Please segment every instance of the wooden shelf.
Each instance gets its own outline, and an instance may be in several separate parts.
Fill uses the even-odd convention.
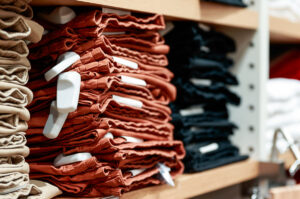
[[[270,19],[270,35],[271,43],[294,43],[292,44],[300,43],[300,23],[295,23],[288,21],[290,20],[274,17],[271,16]]]
[[[183,19],[190,20],[216,25],[226,26],[238,28],[255,30],[258,26],[258,13],[249,9],[215,3],[205,2],[198,0],[59,0],[61,1],[53,0],[32,0],[32,5],[37,6],[61,5],[74,6],[85,6],[89,5],[94,6],[101,6],[148,13],[158,13],[163,15],[170,19]]]
[[[57,5],[78,6],[86,6],[88,5],[122,9],[140,12],[151,13],[155,13],[162,14],[168,17],[175,18],[179,18],[191,20],[199,20],[200,16],[200,0],[32,0],[32,5],[41,6]]]
[[[242,8],[234,6],[230,6],[216,3],[206,2],[201,2],[201,16],[199,21],[205,23],[216,25],[226,26],[244,29],[256,30],[258,26],[259,22],[259,18],[257,12],[247,8]]]

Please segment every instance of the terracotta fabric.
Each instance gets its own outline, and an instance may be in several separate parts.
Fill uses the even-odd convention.
[[[33,13],[32,9],[29,5],[29,2],[31,1],[25,0],[0,0],[0,9],[7,11],[14,12],[24,16],[31,19],[33,17]]]
[[[16,172],[23,173],[29,173],[29,164],[25,162],[25,160],[24,156],[20,155],[12,155],[14,156],[4,157],[0,157],[0,174]]]

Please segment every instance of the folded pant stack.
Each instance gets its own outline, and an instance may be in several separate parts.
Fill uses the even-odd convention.
[[[25,158],[29,153],[29,149],[26,145],[25,131],[28,127],[27,123],[30,118],[29,112],[25,107],[33,100],[33,95],[30,89],[24,86],[28,80],[28,72],[31,66],[27,58],[29,51],[26,42],[37,42],[42,38],[43,28],[31,20],[33,13],[28,1],[22,0],[0,0],[0,92],[0,182],[0,198],[5,199],[30,198],[34,199],[43,198],[52,198],[59,190],[54,188],[50,185],[42,182],[29,180],[29,165],[25,162]],[[38,187],[49,188],[50,193],[46,193]]]
[[[184,142],[187,155],[184,160],[186,172],[194,172],[201,171],[234,162],[246,159],[248,156],[241,156],[237,147],[233,146],[229,141],[229,137],[237,126],[228,120],[228,115],[227,104],[235,105],[239,105],[240,101],[240,97],[228,89],[228,85],[232,86],[239,85],[236,77],[230,73],[228,69],[233,65],[233,61],[228,58],[226,54],[235,50],[235,44],[232,39],[221,33],[211,30],[207,27],[201,25],[202,29],[197,23],[177,22],[174,26],[173,30],[165,36],[166,43],[170,45],[171,50],[169,55],[170,69],[176,75],[172,82],[176,85],[178,94],[177,99],[171,106],[173,112],[172,117],[172,121],[175,126],[175,130],[174,134],[176,139],[180,139]]]
[[[159,15],[132,15],[128,14],[120,16],[113,13],[105,13],[98,10],[79,13],[77,17],[65,24],[52,29],[44,27],[50,31],[39,43],[30,45],[30,58],[33,64],[30,76],[29,86],[33,91],[35,97],[29,107],[32,115],[27,133],[27,137],[30,153],[28,160],[30,162],[31,178],[44,180],[57,186],[67,195],[73,195],[79,197],[90,197],[119,196],[123,193],[144,187],[163,183],[159,165],[163,165],[170,168],[170,174],[173,178],[184,171],[182,162],[185,152],[182,142],[173,140],[173,132],[174,126],[170,123],[171,117],[171,110],[167,105],[176,98],[176,88],[170,82],[174,75],[165,67],[169,64],[166,55],[170,49],[164,42],[158,31],[164,29],[165,25],[163,17]],[[80,73],[81,79],[80,93],[77,110],[69,114],[58,137],[54,139],[48,139],[43,134],[43,129],[49,114],[51,102],[55,100],[57,78],[47,82],[42,75],[57,63],[57,58],[68,50],[80,54],[80,59],[66,70]],[[83,152],[92,154],[91,158],[65,165],[55,167],[53,163],[55,158],[60,154],[69,155],[75,155]]]

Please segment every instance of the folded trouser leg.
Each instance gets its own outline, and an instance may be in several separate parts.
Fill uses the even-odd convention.
[[[51,199],[57,196],[62,194],[62,191],[58,188],[53,185],[49,184],[49,183],[37,180],[30,180],[30,184],[32,184],[36,186],[41,192],[41,193],[35,196],[28,197],[31,199]]]
[[[12,172],[14,173],[10,173],[0,174],[0,193],[10,193],[15,191],[26,186],[29,182],[29,178],[28,174],[24,174],[16,172]]]
[[[29,148],[27,146],[24,146],[16,148],[5,149],[1,149],[0,152],[0,157],[7,157],[15,155],[21,155],[25,157],[27,157],[29,154]]]
[[[8,65],[1,65],[0,68],[0,81],[10,83],[21,85],[25,85],[28,82],[29,76],[28,74],[29,68],[25,66],[17,65],[13,67],[12,67]]]
[[[0,57],[2,57],[6,59],[12,59],[14,60],[19,59],[22,57],[27,57],[29,53],[28,47],[27,47],[26,43],[22,40],[15,41],[11,40],[0,40]]]
[[[3,136],[0,135],[0,150],[3,149],[11,149],[25,146],[26,142],[25,133],[23,132],[18,132],[16,133],[11,135]]]
[[[33,16],[33,11],[29,4],[29,1],[27,0],[1,0],[0,3],[0,9],[7,11],[14,12],[24,16],[31,19]]]
[[[33,94],[31,91],[31,90],[24,86],[16,85],[15,84],[2,82],[0,86],[0,105],[10,106],[12,107],[21,108],[26,106],[31,102],[33,98]]]
[[[4,157],[0,157],[0,174],[16,172],[23,173],[29,173],[29,167],[28,163],[25,162],[25,160],[24,156],[20,155],[12,155],[14,156]]]

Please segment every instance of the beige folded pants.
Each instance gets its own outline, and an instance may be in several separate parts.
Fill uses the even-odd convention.
[[[29,165],[25,160],[24,156],[20,155],[12,155],[14,156],[4,157],[0,157],[0,174],[2,174],[16,172],[28,174],[29,172]]]

